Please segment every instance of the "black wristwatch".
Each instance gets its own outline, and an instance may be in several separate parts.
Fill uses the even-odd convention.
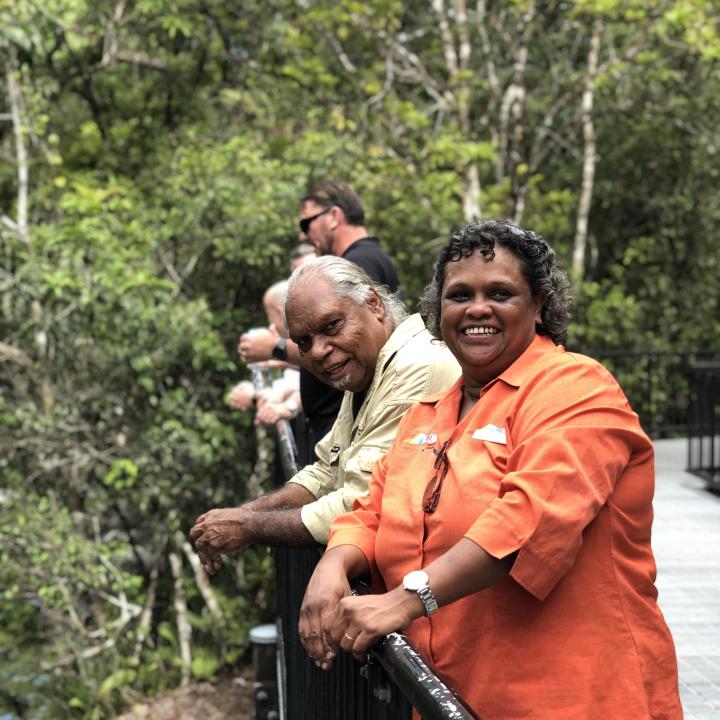
[[[277,342],[272,351],[272,357],[278,360],[283,361],[287,361],[287,348],[286,350],[287,340],[284,338],[280,338]]]

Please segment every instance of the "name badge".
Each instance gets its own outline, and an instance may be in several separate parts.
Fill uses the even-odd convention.
[[[475,439],[507,445],[506,430],[493,424],[489,424],[484,427],[476,429],[472,434],[472,438]]]

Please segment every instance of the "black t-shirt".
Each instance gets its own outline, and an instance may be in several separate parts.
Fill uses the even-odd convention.
[[[392,293],[396,293],[400,286],[398,274],[393,262],[380,246],[378,237],[367,237],[355,241],[341,257],[354,263],[366,271],[375,282],[387,286]]]
[[[309,425],[312,430],[319,432],[324,428],[328,430],[332,425],[339,411],[343,393],[320,381],[311,373],[303,368],[300,368],[300,390],[302,406]]]

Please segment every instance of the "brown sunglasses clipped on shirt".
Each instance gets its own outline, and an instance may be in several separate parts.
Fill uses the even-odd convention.
[[[437,507],[440,497],[443,482],[449,470],[449,461],[447,455],[449,440],[446,440],[442,445],[439,450],[432,450],[436,457],[434,464],[434,473],[425,490],[423,497],[423,511],[427,513],[434,513]]]

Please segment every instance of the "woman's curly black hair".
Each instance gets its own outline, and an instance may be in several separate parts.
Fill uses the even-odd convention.
[[[536,332],[551,339],[557,344],[566,343],[570,303],[569,285],[566,274],[557,266],[555,252],[541,236],[504,220],[488,220],[477,223],[471,223],[455,232],[446,246],[440,251],[431,283],[427,286],[418,306],[429,330],[437,338],[442,338],[440,326],[441,300],[446,268],[449,263],[465,259],[477,252],[488,262],[494,258],[496,245],[506,248],[518,259],[523,274],[533,297],[544,296],[540,323],[536,325]]]

